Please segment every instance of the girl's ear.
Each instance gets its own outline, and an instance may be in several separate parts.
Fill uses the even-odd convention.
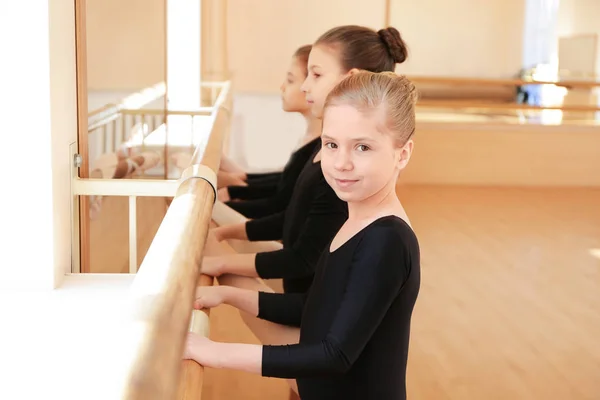
[[[407,165],[409,161],[413,151],[414,145],[414,143],[412,139],[411,139],[407,141],[403,147],[399,149],[399,157],[398,161],[397,166],[400,170],[404,169]]]

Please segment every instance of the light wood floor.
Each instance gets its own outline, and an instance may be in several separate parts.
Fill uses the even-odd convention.
[[[399,187],[399,192],[420,241],[422,256],[422,287],[414,314],[408,372],[409,399],[445,400],[597,400],[600,396],[600,190],[427,187]],[[208,370],[203,400],[256,399],[287,399],[287,387],[283,382],[242,373]],[[211,335],[215,340],[256,343],[254,338],[240,322],[235,311],[227,307],[214,309],[211,315]],[[125,239],[112,236],[111,243],[103,246],[104,254],[113,246],[121,246],[126,239],[127,218],[125,213]],[[127,253],[119,265],[126,265]]]
[[[600,260],[589,252],[600,247],[600,190],[574,190],[556,189],[540,190],[473,188],[409,187],[399,191],[420,240],[422,255],[422,287],[414,315],[408,376],[408,388],[411,399],[499,399],[545,399],[600,399]]]
[[[90,273],[127,273],[129,269],[129,201],[128,197],[111,196],[102,198],[101,210],[96,218],[90,221]],[[136,204],[137,212],[137,259],[139,268],[166,212],[166,203],[163,197],[139,197]]]

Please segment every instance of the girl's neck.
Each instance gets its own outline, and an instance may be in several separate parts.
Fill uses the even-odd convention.
[[[367,224],[381,217],[391,215],[396,215],[408,222],[408,218],[400,201],[397,196],[395,189],[395,184],[390,184],[377,193],[368,198],[358,202],[348,202],[349,221],[362,222]]]
[[[322,121],[314,117],[310,112],[303,114],[306,121],[306,129],[305,134],[303,140],[302,139],[303,144],[307,143],[320,136],[322,131]]]

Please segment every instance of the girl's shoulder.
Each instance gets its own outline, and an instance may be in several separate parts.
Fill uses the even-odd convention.
[[[418,249],[418,240],[416,235],[411,226],[403,219],[395,215],[390,215],[378,218],[369,224],[357,234],[359,238],[358,248],[370,247],[370,251],[381,251],[393,248],[397,249],[402,248],[406,250]]]

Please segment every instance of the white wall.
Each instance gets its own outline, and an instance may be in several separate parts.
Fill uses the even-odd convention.
[[[87,31],[88,85],[89,90],[136,91],[165,80],[165,23],[164,0],[87,0],[86,27]]]
[[[416,75],[502,77],[514,76],[521,69],[523,29],[525,8],[524,0],[391,0],[390,20],[392,25],[400,30],[411,50],[409,61],[399,67],[399,72]],[[258,2],[250,0],[229,0],[229,29],[230,63],[237,92],[275,93],[292,52],[300,45],[311,42],[328,29],[341,24],[360,24],[376,29],[382,28],[385,21],[385,0],[339,0],[316,1],[266,0]]]
[[[232,124],[229,154],[238,162],[253,171],[281,169],[287,161],[291,152],[297,147],[300,139],[305,132],[306,126],[304,118],[298,114],[292,114],[281,111],[281,100],[279,96],[266,94],[262,95],[239,94],[234,96],[234,119]]]
[[[564,37],[591,34],[595,34],[599,36],[597,42],[596,55],[596,74],[600,76],[600,1],[596,0],[561,0],[559,9],[558,28],[558,37]]]
[[[384,22],[384,13],[385,9],[383,0],[316,0],[228,0],[228,27],[229,61],[233,76],[236,92],[276,93],[282,81],[292,55],[297,48],[303,45],[313,43],[322,33],[336,25],[349,24],[359,24],[379,29]]]
[[[76,110],[74,20],[73,1],[37,1],[34,6],[29,2],[0,2],[0,38],[16,37],[20,40],[3,40],[2,45],[2,56],[19,62],[2,63],[0,76],[11,77],[3,82],[1,101],[3,131],[11,133],[3,136],[4,155],[0,159],[0,168],[4,173],[2,182],[0,238],[2,242],[0,256],[0,288],[17,289],[24,287],[49,289],[59,284],[64,272],[70,269],[70,226],[69,193],[70,176],[68,150],[70,143],[76,141]]]
[[[418,75],[477,77],[487,77],[496,78],[513,76],[521,69],[523,32],[525,7],[524,0],[391,0],[391,24],[400,30],[410,48],[409,60],[398,68],[402,73]]]
[[[600,32],[600,2],[597,0],[561,0],[559,8],[558,29],[558,33],[563,36],[586,33]]]

